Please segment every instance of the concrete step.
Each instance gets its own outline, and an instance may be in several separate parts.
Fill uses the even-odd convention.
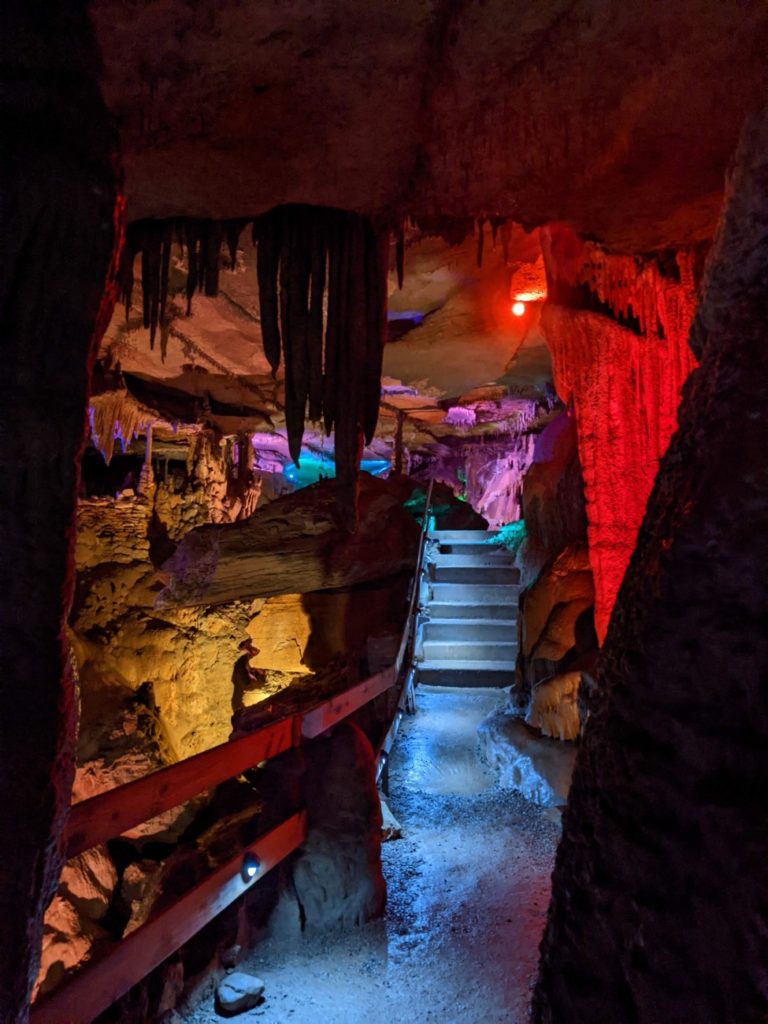
[[[429,539],[437,540],[441,545],[444,543],[467,543],[472,542],[476,543],[484,541],[496,535],[497,531],[469,530],[446,530],[442,531],[433,531],[428,534]]]
[[[425,641],[448,641],[458,643],[489,642],[510,642],[517,637],[517,623],[515,619],[488,620],[484,619],[462,619],[456,620],[432,618],[424,624],[423,636]]]
[[[431,564],[442,567],[459,567],[480,568],[485,567],[496,568],[506,566],[514,570],[514,556],[505,550],[500,551],[491,549],[486,549],[478,553],[468,554],[463,552],[457,553],[446,553],[440,552],[429,559]]]
[[[485,687],[498,688],[511,686],[514,680],[515,662],[467,662],[425,662],[418,665],[417,679],[419,684],[458,687]]]
[[[431,596],[430,604],[455,603],[459,602],[476,605],[500,605],[517,608],[518,598],[521,587],[516,584],[504,584],[436,581],[430,584]]]
[[[443,542],[439,544],[438,551],[441,556],[460,555],[481,555],[489,553],[493,553],[510,554],[506,548],[498,545],[489,544],[482,542],[473,542]]]
[[[510,604],[489,605],[485,602],[479,604],[468,601],[453,601],[449,599],[434,600],[430,603],[427,610],[431,621],[441,621],[460,622],[464,620],[516,620],[517,612],[517,598]]]
[[[431,578],[437,582],[479,584],[517,584],[519,580],[519,571],[510,567],[476,566],[457,566],[434,564],[431,570]]]
[[[438,662],[451,662],[456,661],[463,662],[468,660],[480,662],[515,662],[518,650],[516,641],[464,642],[425,640],[423,644],[423,651],[424,661],[429,663]]]

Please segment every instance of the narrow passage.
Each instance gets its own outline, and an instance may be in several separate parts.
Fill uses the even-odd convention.
[[[289,943],[267,940],[242,966],[265,980],[265,1004],[234,1019],[265,1024],[420,1024],[433,1021],[449,1024],[524,1024],[549,895],[550,877],[558,831],[545,812],[512,793],[497,790],[492,773],[481,764],[476,752],[476,729],[481,719],[506,697],[500,690],[419,687],[417,716],[405,718],[392,757],[390,769],[390,804],[403,829],[403,838],[383,844],[384,872],[389,886],[386,918],[342,935],[320,936]],[[205,1024],[221,1020],[209,1003],[187,1019],[189,1024]]]

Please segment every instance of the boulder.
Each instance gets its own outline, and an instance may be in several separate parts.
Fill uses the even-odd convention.
[[[225,976],[218,984],[216,992],[217,1009],[227,1015],[239,1013],[257,1006],[262,1000],[265,984],[259,977],[240,971],[235,971]]]
[[[574,740],[578,737],[580,729],[579,694],[581,672],[576,671],[553,676],[538,683],[533,688],[531,701],[525,720],[529,725],[538,730],[545,736],[562,740]]]
[[[239,599],[301,593],[347,586],[354,583],[384,578],[412,568],[418,545],[418,526],[403,506],[413,487],[406,477],[393,477],[386,481],[361,473],[357,529],[351,533],[345,530],[338,517],[335,482],[327,479],[283,497],[257,510],[249,519],[231,525],[205,525],[186,534],[173,556],[162,566],[168,583],[157,599],[157,607],[180,605],[212,605]]]
[[[117,883],[117,870],[105,847],[99,846],[88,850],[70,860],[64,865],[60,878],[60,893],[68,898],[80,914],[95,921],[104,917],[109,909]]]
[[[349,721],[336,727],[330,736],[318,739],[306,747],[306,769],[303,780],[304,800],[308,810],[308,836],[293,864],[293,893],[284,890],[271,923],[272,933],[288,937],[297,935],[299,928],[310,933],[350,928],[375,918],[383,912],[386,895],[386,887],[381,868],[382,812],[375,780],[375,759],[371,745],[361,730]]]
[[[74,902],[60,892],[54,898],[45,913],[39,971],[35,987],[35,995],[48,993],[57,986],[65,975],[89,959],[96,946],[109,942],[110,936],[99,924],[80,914]]]

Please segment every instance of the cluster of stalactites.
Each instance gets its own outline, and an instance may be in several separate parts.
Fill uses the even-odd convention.
[[[226,240],[233,269],[239,236],[247,220],[172,219],[168,220],[143,220],[132,222],[126,229],[119,270],[120,299],[125,304],[126,316],[130,313],[134,281],[133,269],[136,256],[141,253],[142,306],[144,327],[150,331],[150,347],[154,348],[158,327],[161,332],[161,350],[164,358],[166,342],[166,312],[173,245],[177,244],[180,259],[186,258],[187,266],[186,296],[188,314],[191,310],[192,297],[197,290],[214,297],[218,292],[219,256],[222,244]]]
[[[666,337],[679,331],[682,323],[686,329],[690,323],[692,308],[691,304],[695,295],[694,271],[695,253],[685,249],[674,253],[675,274],[663,273],[657,259],[641,260],[635,257],[609,254],[593,243],[587,243],[584,262],[579,275],[579,283],[586,285],[620,317],[636,316],[642,334]]]
[[[696,297],[696,270],[700,254],[694,249],[683,249],[661,256],[644,257],[608,253],[597,244],[579,239],[571,229],[561,225],[552,225],[542,232],[544,258],[548,275],[567,284],[585,286],[618,318],[635,318],[641,334],[662,339],[686,334],[690,324]]]
[[[482,267],[485,244],[485,225],[490,225],[492,242],[494,249],[499,238],[503,249],[504,262],[509,263],[509,242],[512,222],[502,216],[460,217],[438,216],[413,216],[409,222],[420,231],[422,235],[441,238],[451,247],[460,246],[469,237],[474,234],[477,239],[477,267]],[[406,221],[400,223],[397,235],[396,264],[399,288],[403,286]]]
[[[298,461],[306,415],[312,420],[323,420],[327,434],[334,430],[338,500],[347,519],[354,516],[357,475],[363,444],[373,439],[379,412],[381,367],[386,325],[388,231],[376,231],[368,218],[339,210],[292,205],[277,208],[254,221],[253,232],[258,248],[257,262],[262,331],[265,353],[274,373],[284,360],[286,422],[291,456]]]

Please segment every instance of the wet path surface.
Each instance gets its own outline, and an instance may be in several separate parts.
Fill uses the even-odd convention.
[[[539,809],[512,794],[496,790],[492,776],[476,756],[476,724],[503,699],[498,691],[418,689],[419,714],[404,720],[390,764],[390,804],[403,829],[403,838],[383,844],[383,858],[389,893],[386,918],[344,935],[307,939],[288,945],[265,941],[241,967],[258,974],[266,982],[265,1004],[235,1019],[273,1024],[417,1024],[434,1021],[449,1024],[524,1024],[549,894],[549,882],[558,830]],[[221,1020],[208,1005],[185,1019],[188,1024]]]

